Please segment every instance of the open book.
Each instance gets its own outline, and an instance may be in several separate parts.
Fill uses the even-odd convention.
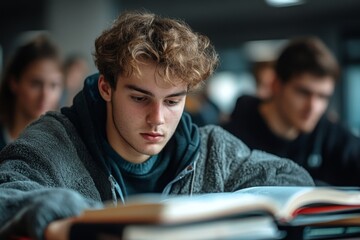
[[[82,222],[131,222],[154,223],[165,223],[169,224],[200,221],[244,215],[256,213],[266,213],[271,215],[280,223],[307,224],[315,222],[338,220],[346,215],[354,215],[360,214],[360,192],[326,187],[304,187],[269,186],[264,187],[255,187],[243,189],[232,193],[215,193],[191,196],[179,196],[163,199],[159,196],[155,195],[139,195],[129,200],[127,204],[115,207],[109,207],[102,209],[86,211],[77,219]],[[303,218],[314,216],[312,220],[306,221]],[[301,216],[302,221],[294,221]]]
[[[126,205],[95,210],[88,210],[78,217],[75,225],[84,226],[86,230],[100,224],[104,226],[108,225],[127,226],[127,229],[121,229],[122,235],[127,230],[132,229],[130,236],[137,236],[121,239],[141,239],[138,234],[146,233],[157,239],[177,239],[175,236],[192,235],[197,232],[203,232],[204,239],[212,239],[210,236],[204,235],[214,229],[221,229],[226,226],[233,226],[231,231],[227,229],[224,236],[219,236],[214,239],[234,238],[239,239],[252,239],[250,236],[257,236],[253,239],[279,239],[279,233],[276,225],[287,226],[306,226],[326,224],[351,219],[360,219],[360,191],[355,191],[324,187],[254,187],[240,190],[233,193],[216,193],[197,195],[191,197],[185,196],[177,196],[164,199],[157,195],[140,195],[128,200]],[[263,238],[254,233],[266,233]],[[153,234],[159,232],[166,235],[157,235]],[[238,230],[248,230],[242,233]],[[186,239],[201,239],[199,238],[190,238]]]
[[[277,187],[272,186],[268,187],[256,187],[243,189],[235,193],[248,194],[252,196],[261,198],[265,197],[270,204],[271,208],[270,211],[271,213],[279,224],[305,225],[329,222],[360,216],[360,191],[353,188],[312,187],[291,187],[285,186]]]

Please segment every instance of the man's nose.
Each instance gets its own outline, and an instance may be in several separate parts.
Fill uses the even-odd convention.
[[[308,103],[308,107],[309,111],[313,112],[317,112],[322,110],[324,104],[323,103],[321,99],[318,98],[320,97],[315,96],[311,96],[310,98],[309,96]]]
[[[149,109],[146,120],[148,124],[156,126],[159,125],[164,124],[164,111],[163,107],[161,103],[153,103]]]
[[[52,90],[51,86],[47,86],[46,84],[43,84],[41,88],[41,96],[43,100],[46,100],[50,98],[52,94],[54,94]]]

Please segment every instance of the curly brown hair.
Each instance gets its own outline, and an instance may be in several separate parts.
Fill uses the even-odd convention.
[[[189,90],[193,89],[212,74],[218,63],[218,56],[214,48],[206,36],[193,32],[189,26],[182,21],[168,18],[164,18],[151,13],[143,12],[125,12],[118,17],[110,28],[104,31],[95,41],[95,63],[100,73],[104,75],[106,80],[110,83],[111,87],[115,88],[118,74],[129,76],[135,72],[135,74],[140,74],[139,63],[154,61],[157,65],[158,73],[168,82],[172,84],[176,84],[180,82],[188,85]]]

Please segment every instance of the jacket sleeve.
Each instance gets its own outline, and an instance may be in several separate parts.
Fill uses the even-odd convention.
[[[43,239],[43,233],[47,225],[51,222],[55,220],[77,215],[81,213],[85,208],[102,206],[101,202],[95,198],[85,194],[80,189],[85,189],[92,185],[92,179],[85,174],[80,173],[84,169],[81,162],[75,159],[76,153],[64,133],[52,134],[52,129],[60,126],[58,122],[55,121],[47,123],[52,126],[46,131],[41,131],[36,122],[31,126],[13,143],[4,148],[0,154],[0,239],[7,239],[11,236],[18,235],[25,235],[37,240]],[[76,176],[71,176],[76,168],[79,169]],[[69,168],[73,168],[72,172]]]
[[[199,180],[204,184],[210,184],[214,186],[215,192],[230,192],[247,187],[258,186],[283,185],[311,186],[315,184],[307,171],[289,159],[284,159],[262,151],[254,150],[252,151],[240,140],[220,127],[212,126],[208,126],[201,129],[202,137],[201,158],[205,159],[204,166],[199,166],[205,168],[204,178]],[[199,164],[202,164],[200,160]]]

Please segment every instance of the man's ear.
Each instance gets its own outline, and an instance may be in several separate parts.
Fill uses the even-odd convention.
[[[99,78],[98,83],[98,87],[100,94],[102,97],[106,102],[110,102],[111,100],[112,93],[112,89],[108,81],[106,81],[104,75],[100,75]]]

